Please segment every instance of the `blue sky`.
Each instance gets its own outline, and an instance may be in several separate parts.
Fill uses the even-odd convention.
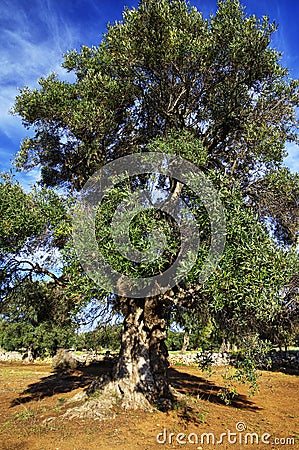
[[[134,0],[30,0],[0,0],[0,22],[1,26],[0,43],[0,172],[9,170],[11,165],[10,161],[18,150],[21,141],[29,132],[22,127],[20,118],[12,116],[8,112],[12,105],[19,89],[25,86],[36,87],[38,78],[45,76],[54,71],[63,78],[69,77],[60,66],[63,54],[74,48],[79,49],[81,45],[97,45],[106,29],[106,23],[121,19],[123,8],[137,6],[138,1]],[[279,24],[279,30],[275,35],[273,42],[274,46],[283,53],[283,64],[288,67],[293,78],[299,78],[299,28],[298,24],[299,10],[299,0],[243,0],[249,14],[253,13],[260,17],[266,15]],[[286,164],[294,171],[299,171],[299,150],[296,145],[288,146],[289,156],[286,160]],[[206,15],[216,10],[216,0],[191,0],[191,4],[194,5]],[[39,172],[36,170],[30,173],[18,175],[18,179],[27,187],[38,178]]]

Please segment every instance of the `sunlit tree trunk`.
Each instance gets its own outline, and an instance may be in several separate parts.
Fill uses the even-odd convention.
[[[163,305],[162,301],[156,298],[149,298],[145,299],[125,299],[121,300],[122,310],[124,316],[124,320],[121,347],[119,357],[113,373],[113,379],[122,397],[122,403],[125,408],[131,408],[148,407],[154,403],[161,401],[170,400],[171,396],[167,379],[168,355],[165,343],[166,334],[165,321],[163,317]]]
[[[26,362],[29,363],[33,362],[34,360],[33,344],[30,344],[27,349],[27,353]]]
[[[189,330],[187,329],[186,328],[184,332],[183,343],[181,351],[182,354],[186,352],[190,342]]]

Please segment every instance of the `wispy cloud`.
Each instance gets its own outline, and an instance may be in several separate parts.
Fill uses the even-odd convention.
[[[119,17],[123,8],[122,2],[118,0],[112,0],[108,3],[95,0],[81,0],[77,2],[73,0],[32,0],[28,3],[24,0],[0,0],[0,24],[1,30],[0,41],[0,164],[2,169],[7,169],[13,156],[18,150],[21,140],[27,135],[27,131],[22,127],[20,118],[13,116],[8,112],[12,107],[19,90],[25,86],[32,88],[37,87],[39,78],[47,76],[52,72],[56,72],[60,78],[72,81],[74,76],[68,73],[60,66],[64,55],[69,49],[80,48],[82,44],[91,45],[98,44],[107,22]],[[36,179],[33,174],[32,181]]]
[[[0,114],[0,129],[9,136],[19,128],[19,121],[8,115],[8,111],[12,106],[19,89],[26,85],[34,87],[41,76],[45,76],[55,69],[63,76],[63,70],[60,65],[63,55],[76,41],[77,31],[75,26],[69,24],[59,16],[49,2],[31,2],[31,7],[27,8],[27,3],[14,0],[7,2],[2,2],[1,16],[0,55],[0,87],[1,91]]]
[[[22,126],[20,118],[9,114],[19,90],[25,86],[32,88],[37,86],[38,79],[49,74],[54,71],[62,78],[68,78],[67,73],[61,68],[62,56],[68,50],[78,44],[79,33],[76,24],[69,22],[60,14],[58,5],[55,0],[42,2],[38,0],[33,0],[29,3],[21,0],[0,0],[0,24],[1,28],[0,41],[0,160],[1,170],[8,170],[10,161],[18,150],[20,142],[28,133]],[[17,177],[27,186],[35,182],[38,177],[37,173],[32,172]]]

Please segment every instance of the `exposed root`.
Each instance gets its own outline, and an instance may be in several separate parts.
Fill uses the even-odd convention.
[[[153,411],[155,408],[151,404],[143,393],[136,391],[136,386],[128,380],[119,380],[115,381],[107,376],[102,376],[94,380],[90,386],[85,391],[81,392],[69,400],[68,403],[80,401],[84,401],[83,405],[69,408],[63,416],[69,419],[77,418],[84,419],[88,419],[92,418],[96,420],[102,420],[114,418],[116,414],[116,408],[128,410],[136,410]]]
[[[102,395],[101,398],[91,398],[82,405],[77,407],[73,407],[67,410],[63,416],[64,417],[70,419],[70,420],[75,418],[83,419],[106,420],[115,418],[116,413],[113,411],[111,403],[111,398],[105,398]]]

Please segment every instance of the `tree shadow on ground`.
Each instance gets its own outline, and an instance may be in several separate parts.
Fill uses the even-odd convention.
[[[266,370],[270,372],[283,373],[288,375],[299,376],[299,371],[298,369],[294,367],[288,366],[283,367],[279,365],[272,365],[274,366]]]
[[[61,394],[70,392],[79,388],[84,388],[90,385],[97,375],[98,376],[105,374],[110,373],[112,368],[112,363],[109,361],[103,361],[103,362],[89,366],[84,367],[80,367],[74,370],[60,371],[56,371],[46,377],[41,378],[38,382],[30,384],[28,388],[24,391],[15,399],[11,403],[12,407],[32,401],[36,400],[37,401],[46,397],[50,397],[56,394]]]
[[[204,378],[184,372],[176,370],[173,368],[168,368],[168,374],[171,384],[179,393],[193,397],[213,403],[224,404],[218,394],[223,388]],[[249,411],[257,411],[261,409],[248,399],[246,395],[239,394],[238,396],[234,398],[228,406]]]
[[[38,382],[30,384],[28,388],[21,393],[11,404],[12,407],[33,401],[37,401],[47,397],[51,397],[54,395],[68,393],[79,388],[87,388],[97,376],[106,375],[112,372],[113,365],[113,361],[106,360],[102,362],[88,366],[62,372],[54,372],[48,376],[41,378]],[[208,380],[199,376],[192,375],[188,373],[169,368],[168,371],[168,376],[171,384],[178,392],[201,400],[205,400],[214,403],[223,404],[218,395],[221,387]],[[253,402],[249,401],[245,395],[238,395],[232,402],[230,406],[241,409],[256,411],[259,409]],[[190,413],[193,408],[188,407]],[[187,414],[190,420],[190,415]]]

